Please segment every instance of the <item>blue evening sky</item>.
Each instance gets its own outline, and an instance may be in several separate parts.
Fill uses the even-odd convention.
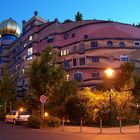
[[[58,17],[59,21],[63,21],[68,18],[74,20],[74,15],[75,15],[77,11],[79,11],[83,14],[83,18],[86,19],[102,19],[106,20],[110,19],[114,21],[117,21],[127,23],[139,23],[140,21],[140,0],[0,0],[0,22],[11,17],[12,18],[14,19],[21,25],[23,19],[26,20],[30,19],[33,15],[33,14],[36,9],[39,13],[39,16],[43,17],[44,19],[55,20],[53,19]]]

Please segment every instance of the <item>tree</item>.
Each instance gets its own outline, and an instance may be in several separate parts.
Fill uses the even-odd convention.
[[[76,15],[75,14],[75,19],[76,21],[80,21],[83,20],[83,15],[78,11]]]
[[[120,72],[116,75],[115,84],[115,88],[120,91],[130,91],[134,90],[136,83],[137,79],[136,78],[135,68],[135,64],[131,62],[125,62],[127,63],[123,63],[120,67]]]
[[[59,66],[58,66],[56,62],[57,58],[56,54],[55,53],[52,49],[51,47],[47,47],[45,51],[41,54],[40,58],[36,59],[30,66],[27,72],[27,73],[29,77],[29,82],[31,89],[31,93],[38,98],[43,94],[49,97],[49,96],[53,96],[52,95],[56,90],[60,88],[63,82],[66,78],[66,76],[64,70]]]
[[[72,22],[72,20],[68,19],[67,19],[62,23],[68,23]]]
[[[14,86],[12,77],[10,76],[9,75],[7,71],[7,67],[5,65],[2,69],[2,79],[0,81],[0,96],[2,100],[2,102],[6,102],[9,103],[9,102],[14,100],[16,96]]]
[[[77,94],[78,90],[78,84],[74,81],[64,81],[59,90],[55,91],[54,93],[51,97],[49,103],[50,112],[53,114],[54,114],[61,118],[65,116],[66,115],[65,112],[65,104],[68,98],[72,96]]]
[[[134,96],[132,95],[130,91],[123,91],[119,92],[114,90],[108,91],[96,91],[94,94],[89,88],[85,88],[84,90],[78,92],[78,94],[71,97],[67,100],[66,105],[66,111],[70,121],[73,122],[79,122],[81,117],[83,118],[83,120],[85,123],[90,122],[98,123],[101,117],[102,119],[104,124],[108,125],[109,123],[110,125],[110,112],[113,122],[117,120],[118,122],[117,117],[120,117],[126,120],[135,116],[136,114],[135,108],[136,110],[136,108]]]

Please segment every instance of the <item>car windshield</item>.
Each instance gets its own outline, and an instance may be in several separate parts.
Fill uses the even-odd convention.
[[[31,114],[27,111],[23,111],[25,112],[22,112],[18,115],[29,115]]]

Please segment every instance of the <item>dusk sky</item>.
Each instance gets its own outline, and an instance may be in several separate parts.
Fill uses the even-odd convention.
[[[58,18],[60,22],[61,22],[68,18],[74,20],[74,15],[75,15],[77,11],[79,11],[83,14],[83,18],[86,19],[101,19],[106,20],[110,19],[114,21],[117,21],[127,23],[139,23],[140,21],[140,0],[0,0],[0,22],[11,17],[15,20],[21,25],[23,19],[26,20],[30,19],[33,15],[34,11],[37,10],[40,16],[45,19],[54,20],[54,18]]]

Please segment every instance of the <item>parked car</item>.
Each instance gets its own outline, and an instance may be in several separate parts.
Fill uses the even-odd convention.
[[[26,122],[28,121],[28,119],[30,116],[31,115],[30,112],[26,111],[21,111],[23,112],[16,110],[11,111],[8,115],[5,116],[5,122],[12,122],[14,124]]]

